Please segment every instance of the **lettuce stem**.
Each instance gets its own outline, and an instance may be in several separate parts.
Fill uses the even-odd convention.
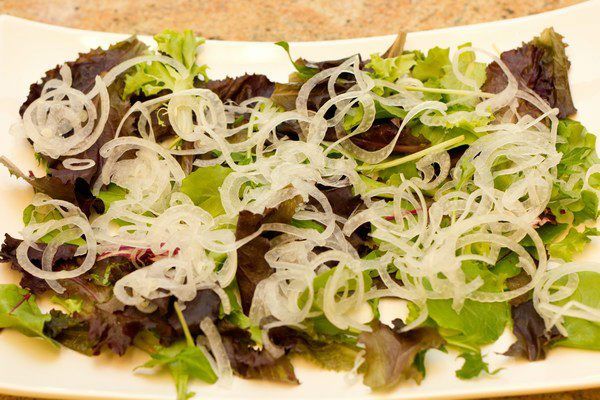
[[[377,164],[364,164],[356,167],[356,171],[372,171],[381,170],[397,166],[411,161],[415,161],[427,155],[436,153],[446,149],[462,142],[466,139],[464,135],[459,136],[448,140],[415,153],[389,161]]]
[[[420,87],[414,86],[405,86],[404,89],[411,91],[432,93],[447,94],[455,95],[476,96],[486,98],[490,98],[496,95],[495,94],[486,92],[467,90],[450,89],[438,88]]]
[[[190,348],[195,346],[194,341],[191,334],[188,326],[182,313],[181,309],[176,301],[174,304],[174,308],[178,318],[182,326],[183,331],[186,339],[187,344]]]

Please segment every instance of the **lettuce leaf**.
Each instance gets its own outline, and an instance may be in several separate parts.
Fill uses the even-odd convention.
[[[125,198],[127,194],[127,190],[113,183],[111,183],[100,190],[97,197],[102,200],[106,209],[108,209],[113,202],[121,200]]]
[[[364,384],[375,390],[384,390],[392,388],[404,380],[413,379],[419,382],[423,376],[415,362],[418,354],[425,350],[442,347],[444,341],[435,329],[427,327],[419,328],[403,333],[396,332],[386,325],[377,321],[372,324],[372,332],[363,332],[359,337],[359,342],[365,345],[365,362],[359,371],[364,372]]]
[[[476,61],[475,53],[471,51],[462,53],[458,57],[458,69],[466,78],[472,80],[475,84],[477,88],[480,88],[486,80],[486,64]],[[473,90],[473,87],[465,84],[458,80],[453,71],[452,65],[449,64],[442,67],[444,74],[440,81],[440,86],[446,89],[461,90]],[[474,106],[478,102],[477,98],[454,94],[445,94],[444,97],[448,102],[452,101],[456,104],[461,104],[470,106]],[[471,43],[465,43],[457,48],[470,47]]]
[[[594,322],[572,317],[565,317],[564,322],[564,326],[568,333],[567,337],[557,342],[556,345],[560,346],[578,348],[593,350],[600,350],[600,323]],[[578,274],[579,278],[579,285],[573,294],[569,297],[556,304],[561,305],[571,301],[576,301],[596,309],[600,309],[600,289],[600,274],[592,272],[582,272]]]
[[[582,252],[587,244],[591,242],[591,236],[599,235],[598,229],[592,228],[586,228],[580,232],[575,228],[571,228],[568,233],[563,239],[554,242],[548,245],[548,251],[551,257],[558,258],[567,261],[572,261],[576,255]]]
[[[47,337],[43,332],[44,324],[50,320],[50,316],[41,312],[35,301],[35,296],[28,291],[13,284],[0,284],[0,329],[5,328],[15,329],[29,337],[39,337],[47,340],[55,344],[52,340]]]
[[[242,308],[244,313],[248,314],[250,309],[255,290],[258,283],[270,276],[274,271],[265,259],[265,254],[270,248],[270,241],[265,237],[261,235],[237,249],[238,265],[236,273],[236,278],[239,289]],[[266,209],[264,214],[254,214],[248,211],[243,211],[239,213],[236,229],[236,239],[240,240],[250,235],[258,230],[262,224],[272,222],[285,223],[289,225],[301,198],[297,197],[278,204],[277,208]]]
[[[464,380],[471,379],[475,378],[479,376],[484,372],[488,374],[493,375],[500,371],[499,369],[490,372],[488,363],[484,361],[481,352],[477,351],[468,351],[460,354],[459,357],[464,359],[464,362],[461,368],[455,372],[456,376],[460,379]]]
[[[210,90],[217,94],[222,102],[232,101],[238,104],[253,97],[265,97],[269,98],[273,93],[276,85],[264,75],[256,74],[245,74],[234,78],[229,77],[219,80],[213,80],[203,83],[202,87]]]
[[[573,256],[581,252],[586,244],[590,242],[590,236],[597,235],[597,230],[581,226],[585,224],[589,225],[595,223],[600,215],[598,192],[587,189],[584,180],[588,170],[592,166],[600,162],[596,150],[596,138],[581,123],[568,119],[559,121],[557,132],[558,136],[557,150],[562,154],[562,158],[557,167],[557,178],[548,207],[559,224],[565,226],[568,235],[557,235],[553,241],[547,241],[550,255],[567,261],[572,260]],[[593,187],[595,178],[593,175],[587,184]]]
[[[541,360],[545,359],[547,351],[554,342],[562,337],[556,329],[547,332],[544,321],[534,308],[532,300],[529,300],[518,305],[512,307],[511,313],[513,321],[513,332],[517,339],[510,347],[504,355],[524,358],[533,361]]]
[[[500,57],[516,78],[522,88],[526,87],[534,91],[549,103],[551,107],[559,109],[558,118],[564,118],[576,112],[572,99],[568,79],[570,64],[565,52],[566,45],[562,37],[551,28],[547,28],[538,37],[516,49],[503,52]],[[506,87],[507,77],[497,63],[493,62],[487,66],[487,79],[482,90],[487,92],[498,93]],[[540,113],[537,109],[523,102],[520,106],[522,113]]]
[[[428,300],[429,317],[437,324],[443,337],[449,344],[473,350],[477,350],[479,346],[491,343],[498,339],[503,332],[510,319],[510,308],[508,304],[503,302],[489,303],[484,303],[467,299],[458,313],[452,306],[452,300]],[[484,280],[484,284],[481,289],[490,292],[500,292],[504,287],[506,277],[512,274],[497,274],[489,270],[481,262],[463,262],[463,271],[469,280],[479,277]]]
[[[134,94],[142,93],[147,96],[155,95],[163,90],[173,91],[193,88],[195,79],[200,76],[205,81],[209,81],[206,72],[207,66],[196,64],[197,48],[204,43],[204,39],[196,37],[190,29],[180,32],[166,30],[154,36],[159,52],[163,53],[180,62],[189,72],[188,76],[184,77],[169,65],[158,62],[136,64],[134,72],[127,75],[125,79],[125,86],[123,92],[124,97]]]
[[[448,343],[461,347],[475,349],[482,345],[491,343],[498,339],[504,330],[510,319],[510,309],[508,303],[482,303],[467,299],[464,304],[460,312],[456,312],[452,307],[452,300],[428,300],[427,303],[430,317],[438,326],[442,335]]]
[[[318,68],[308,66],[301,60],[294,61],[291,56],[289,47],[289,43],[285,41],[275,42],[276,46],[283,48],[287,55],[290,61],[293,65],[297,72],[301,80],[307,80],[316,74],[319,70]]]
[[[424,82],[431,79],[441,79],[445,72],[444,67],[450,64],[449,49],[444,48],[435,47],[429,50],[426,57],[418,57],[415,65],[412,70],[412,76]]]
[[[574,106],[570,90],[568,73],[570,68],[570,62],[567,57],[565,50],[567,46],[563,41],[563,36],[555,32],[553,28],[547,28],[539,36],[534,38],[532,42],[534,45],[543,50],[543,54],[541,61],[544,68],[552,70],[553,78],[553,90],[549,98],[549,102],[552,107],[558,107],[560,111],[559,117],[563,117],[573,114],[577,111]]]
[[[195,346],[189,346],[183,341],[175,344],[169,347],[157,347],[155,352],[150,355],[152,359],[137,368],[166,368],[172,375],[176,385],[178,400],[187,400],[196,394],[188,392],[188,384],[191,379],[198,379],[211,384],[215,383],[218,378],[216,374],[213,370],[210,363],[200,348]]]
[[[89,325],[87,321],[75,315],[72,316],[57,310],[51,310],[50,315],[51,319],[47,321],[44,327],[44,333],[49,337],[64,346],[75,351],[88,356],[93,356],[96,343],[90,340],[88,333],[89,329]]]
[[[71,298],[63,298],[55,295],[51,297],[51,301],[56,304],[61,306],[66,311],[68,315],[73,315],[74,313],[78,313],[82,312],[83,306],[83,300],[79,298],[75,297]]]
[[[296,354],[312,362],[325,369],[335,371],[350,371],[354,366],[357,354],[360,350],[355,344],[339,343],[322,337],[319,341],[306,338],[301,338],[295,342],[291,350],[293,354]]]
[[[217,216],[224,213],[219,190],[226,177],[231,173],[231,169],[220,165],[198,168],[182,180],[181,192],[189,196],[195,205],[199,206],[213,215]]]
[[[377,54],[372,54],[370,60],[365,67],[370,68],[373,72],[369,74],[374,78],[394,82],[403,76],[409,73],[412,67],[416,65],[416,53],[405,53],[396,57],[384,58]]]

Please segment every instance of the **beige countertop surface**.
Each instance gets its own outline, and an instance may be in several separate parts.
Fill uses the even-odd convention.
[[[116,32],[152,34],[166,28],[181,27],[190,28],[206,38],[232,40],[287,41],[333,39],[380,35],[394,33],[400,30],[412,31],[475,23],[528,15],[571,5],[581,0],[349,0],[341,1],[319,0],[263,0],[259,1],[229,0],[0,0],[0,12],[47,23],[84,29]],[[592,390],[529,396],[513,397],[509,400],[600,400],[600,389]],[[32,400],[28,399],[0,395],[0,400]]]

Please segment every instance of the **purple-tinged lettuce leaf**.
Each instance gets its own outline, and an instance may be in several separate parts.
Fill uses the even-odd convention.
[[[21,286],[29,290],[35,294],[40,294],[49,289],[47,283],[43,280],[33,276],[26,271],[22,269],[18,262],[16,255],[16,250],[22,241],[14,238],[6,233],[5,239],[0,250],[0,261],[9,263],[12,269],[18,271],[22,274]],[[73,265],[75,259],[74,255],[77,249],[75,245],[69,245],[65,244],[60,246],[56,253],[53,261],[54,269],[56,270]],[[40,250],[30,248],[27,254],[34,265],[41,266],[41,260],[45,244],[40,244]]]
[[[298,384],[299,382],[294,372],[294,368],[286,354],[278,358],[274,357],[266,350],[258,350],[254,348],[254,342],[251,340],[248,332],[240,329],[228,329],[225,333],[221,328],[223,343],[233,370],[239,376],[248,379],[258,379],[290,384]]]
[[[263,75],[251,74],[247,74],[234,78],[227,77],[221,80],[214,80],[204,83],[202,87],[210,90],[217,94],[222,101],[232,101],[238,104],[248,99],[255,97],[271,97],[275,88],[275,84]]]
[[[419,328],[403,333],[396,332],[389,327],[377,321],[372,324],[373,331],[361,333],[358,340],[366,347],[365,362],[359,371],[364,372],[364,384],[375,390],[386,390],[392,388],[404,380],[413,379],[419,382],[422,378],[422,374],[415,365],[415,359],[420,352],[424,350],[441,347],[445,342],[436,329],[428,327]]]
[[[88,323],[85,319],[78,318],[77,314],[70,316],[58,310],[51,310],[50,315],[51,319],[44,324],[44,332],[46,335],[62,345],[75,351],[88,356],[94,356],[94,344],[89,338],[88,332],[89,328]]]
[[[123,311],[108,312],[98,309],[88,318],[89,326],[88,337],[94,344],[93,350],[94,354],[99,354],[105,345],[118,355],[124,355],[126,351],[132,344],[137,334],[144,330],[149,330],[157,332],[163,342],[167,343],[175,337],[173,330],[165,320],[159,316],[154,314],[145,314],[132,307],[128,307]]]
[[[551,107],[559,108],[559,118],[564,118],[576,112],[571,95],[568,78],[570,63],[565,52],[566,44],[562,41],[563,37],[551,28],[547,28],[538,37],[516,49],[502,53],[500,58],[507,66],[516,78],[521,87],[526,87],[534,91],[549,103]],[[488,66],[486,71],[487,79],[482,88],[483,91],[498,93],[506,87],[507,81],[506,77],[497,63],[493,62]],[[525,105],[525,111],[536,112]]]
[[[62,158],[56,159],[40,155],[47,166],[47,175],[39,178],[29,177],[24,178],[33,186],[35,191],[44,193],[53,198],[66,200],[75,203],[81,195],[75,185],[77,178],[81,178],[89,184],[97,177],[102,167],[104,160],[99,154],[99,150],[103,145],[114,137],[119,124],[131,105],[130,101],[121,97],[123,86],[123,79],[119,77],[108,89],[110,104],[109,116],[103,131],[97,141],[88,149],[71,157],[94,160],[95,164],[92,168],[76,171],[64,168],[62,164]],[[134,38],[131,38],[111,46],[105,50],[99,48],[84,54],[80,54],[77,60],[65,63],[70,67],[73,79],[73,88],[86,93],[94,86],[96,76],[101,76],[120,63],[137,56],[145,54],[147,49],[146,45]],[[59,65],[55,69],[48,71],[41,81],[32,85],[27,100],[22,106],[20,111],[21,115],[31,103],[40,97],[43,86],[49,79],[59,79]],[[121,136],[130,135],[133,127],[132,119],[128,119],[121,132]],[[93,102],[98,107],[98,98]]]
[[[260,281],[264,280],[274,272],[265,259],[264,256],[270,248],[269,240],[265,236],[260,236],[242,246],[237,250],[238,262],[236,277],[239,289],[243,311],[247,314],[249,312],[256,287]],[[255,232],[265,223],[290,223],[300,199],[296,197],[280,204],[277,208],[267,209],[263,215],[256,214],[246,211],[240,212],[236,229],[236,239],[239,240],[248,236]]]
[[[513,322],[513,332],[517,339],[504,354],[511,356],[525,358],[531,361],[535,361],[544,359],[551,344],[562,337],[556,329],[547,333],[544,322],[535,309],[531,300],[530,300],[513,307],[511,311]]]
[[[94,86],[96,76],[104,74],[117,65],[124,61],[143,54],[147,52],[147,45],[133,37],[112,45],[106,50],[99,48],[90,51],[86,53],[80,53],[78,58],[75,61],[65,62],[70,67],[72,75],[72,87],[85,93],[89,92]],[[54,69],[47,71],[40,81],[31,85],[27,99],[22,105],[19,112],[22,115],[29,105],[34,101],[41,96],[42,90],[45,83],[52,79],[60,79],[59,71],[61,66],[57,65]]]

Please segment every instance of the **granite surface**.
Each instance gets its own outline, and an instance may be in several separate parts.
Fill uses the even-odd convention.
[[[327,0],[263,0],[257,1],[237,0],[5,0],[0,0],[0,12],[54,24],[87,29],[131,33],[154,33],[165,28],[187,27],[208,38],[236,40],[285,40],[289,41],[346,38],[390,34],[400,30],[409,31],[483,22],[532,14],[578,3],[580,0],[366,0],[331,1]]]
[[[105,31],[152,34],[165,28],[188,27],[207,38],[235,40],[258,40],[263,41],[286,40],[290,41],[347,38],[388,34],[401,30],[412,31],[475,23],[522,16],[550,10],[577,3],[581,0],[352,0],[339,1],[319,0],[263,0],[259,2],[240,0],[68,0],[0,0],[0,12],[43,22],[78,28]],[[514,397],[509,400],[600,400],[600,390],[589,390],[554,394]],[[0,396],[0,400],[31,400],[22,398]]]

